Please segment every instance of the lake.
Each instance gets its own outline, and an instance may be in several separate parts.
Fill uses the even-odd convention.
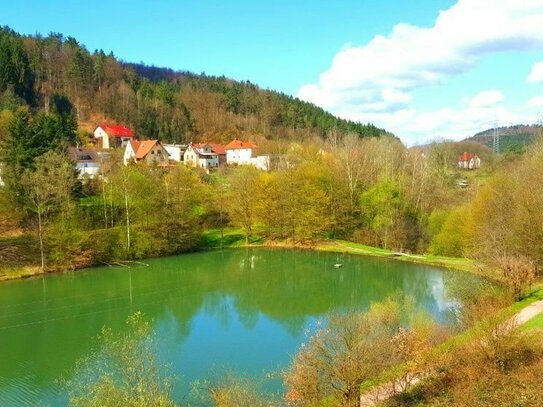
[[[414,298],[418,307],[425,309],[435,320],[452,324],[452,311],[458,304],[448,288],[457,279],[477,281],[475,277],[459,272],[447,272],[440,269],[391,260],[311,251],[255,248],[205,252],[151,260],[128,267],[103,267],[27,280],[7,282],[0,285],[0,406],[67,405],[66,394],[58,383],[60,377],[70,378],[76,361],[90,352],[102,327],[106,325],[117,331],[123,329],[128,315],[140,310],[153,321],[153,327],[159,339],[159,357],[169,362],[182,379],[175,389],[176,398],[183,398],[189,383],[232,370],[243,375],[261,378],[286,367],[301,344],[331,312],[354,309],[365,310],[372,303],[398,293],[404,293]],[[281,391],[280,381],[276,379],[265,385],[271,391]],[[338,261],[343,267],[333,268]]]

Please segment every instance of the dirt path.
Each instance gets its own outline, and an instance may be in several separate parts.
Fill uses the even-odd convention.
[[[373,406],[390,398],[399,392],[397,390],[393,382],[389,382],[375,388],[366,393],[361,395],[360,400],[360,407],[368,407]],[[511,318],[507,324],[505,325],[513,328],[528,322],[529,320],[543,312],[543,300],[539,300],[524,308]],[[419,381],[428,376],[428,372],[422,373],[412,379],[410,385],[416,385]]]
[[[513,317],[512,320],[517,326],[525,323],[534,317],[543,312],[543,299],[535,302],[524,308]]]

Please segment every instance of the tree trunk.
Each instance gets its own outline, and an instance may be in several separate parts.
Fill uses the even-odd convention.
[[[125,189],[125,204],[126,220],[126,224],[127,244],[127,250],[128,254],[130,251],[130,247],[131,243],[130,238],[130,218],[128,202],[128,195]]]
[[[38,213],[38,232],[40,248],[41,264],[41,269],[43,273],[45,269],[45,257],[44,252],[43,237],[42,222],[41,213],[38,209],[37,215]]]

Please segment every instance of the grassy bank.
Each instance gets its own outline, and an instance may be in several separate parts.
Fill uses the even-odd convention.
[[[249,240],[249,247],[271,247],[300,248],[328,252],[341,253],[388,258],[392,258],[399,261],[428,265],[468,272],[492,278],[494,277],[490,270],[486,269],[475,261],[467,258],[454,258],[441,256],[400,253],[390,250],[337,239],[331,240],[325,240],[312,244],[293,243],[287,240],[274,240],[264,239],[256,233]],[[200,246],[205,250],[232,247],[245,247],[245,235],[241,229],[225,229],[223,239],[222,240],[220,230],[207,230],[203,235]]]
[[[453,258],[429,255],[419,255],[395,252],[390,250],[379,248],[342,240],[326,240],[311,244],[292,243],[288,240],[276,240],[264,239],[257,228],[249,239],[249,244],[247,245],[243,229],[228,228],[223,230],[215,229],[206,230],[202,235],[197,250],[213,250],[222,248],[251,247],[275,247],[308,249],[312,250],[387,258],[413,263],[435,266],[450,269],[459,270],[489,277],[489,271],[484,269],[473,260],[465,258]],[[0,253],[2,260],[0,268],[0,281],[34,276],[42,274],[37,262],[36,247],[37,243],[31,238],[25,235],[0,238]]]
[[[0,236],[0,281],[14,279],[30,277],[42,274],[41,268],[37,262],[39,255],[35,256],[37,249],[37,244],[36,240],[29,236],[21,233],[15,233],[11,234],[4,234]]]

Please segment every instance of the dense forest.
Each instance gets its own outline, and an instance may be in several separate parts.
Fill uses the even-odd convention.
[[[74,38],[53,32],[47,36],[22,36],[7,27],[0,28],[0,110],[7,109],[14,110],[19,106],[28,105],[35,111],[42,111],[46,114],[53,112],[56,99],[63,98],[72,104],[82,130],[92,131],[98,120],[109,119],[130,126],[142,137],[177,143],[214,140],[224,142],[236,136],[247,138],[281,138],[300,140],[316,134],[324,137],[331,129],[343,133],[352,132],[362,137],[383,135],[388,133],[370,124],[362,124],[340,119],[314,105],[281,93],[262,89],[249,82],[237,82],[224,77],[206,76],[120,61],[111,53],[107,54],[100,50],[90,52]]]

